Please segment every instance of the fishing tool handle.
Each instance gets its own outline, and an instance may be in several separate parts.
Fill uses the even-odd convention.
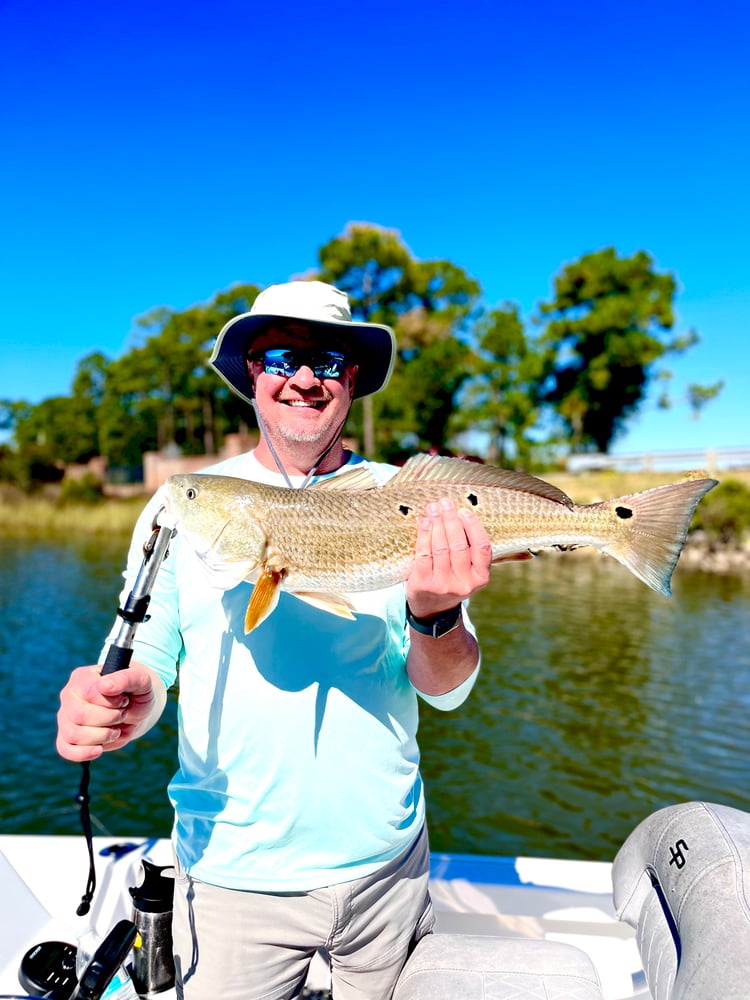
[[[163,508],[156,513],[152,522],[152,534],[144,545],[144,558],[131,591],[123,607],[118,609],[118,616],[122,621],[116,637],[108,649],[101,671],[102,676],[128,668],[132,657],[132,644],[138,625],[148,618],[147,611],[154,582],[161,564],[168,554],[168,543],[177,531],[172,527],[159,524],[158,520]],[[89,872],[86,890],[77,909],[77,915],[82,916],[88,913],[96,887],[96,875],[93,848],[93,838],[89,806],[90,798],[89,792],[90,766],[88,761],[82,763],[81,781],[76,800],[80,807],[80,818],[89,856]]]
[[[147,612],[151,597],[151,591],[160,566],[167,554],[169,542],[176,532],[172,527],[158,524],[159,511],[154,518],[152,525],[152,533],[144,546],[144,558],[132,589],[123,607],[118,609],[118,616],[122,621],[116,637],[109,648],[101,672],[103,676],[129,667],[132,656],[132,644],[138,625],[149,619]]]

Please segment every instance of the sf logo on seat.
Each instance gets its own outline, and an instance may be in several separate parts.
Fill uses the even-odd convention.
[[[684,852],[690,850],[684,839],[679,839],[673,847],[670,847],[670,866],[674,864],[679,871],[685,866],[687,860]]]

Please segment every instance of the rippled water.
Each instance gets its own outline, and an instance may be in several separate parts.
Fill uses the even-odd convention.
[[[499,569],[489,589],[472,606],[483,650],[484,668],[470,701],[450,717],[423,711],[422,738],[425,778],[430,791],[432,842],[436,848],[506,854],[522,853],[609,859],[636,822],[655,809],[683,799],[703,798],[750,810],[750,579],[677,572],[672,600],[661,599],[609,560],[572,554]]]
[[[609,860],[632,827],[653,809],[684,799],[703,798],[750,810],[750,578],[676,571],[673,600],[661,599],[608,559],[572,554],[499,568],[490,587],[471,606],[483,649],[483,671],[468,703],[450,714],[423,707],[420,733],[433,849],[476,853],[549,855]],[[57,544],[0,539],[0,678],[4,699],[0,730],[5,765],[0,772],[0,828],[7,833],[78,833],[74,800],[81,768],[59,759],[53,750],[58,692],[73,666],[94,659],[115,612],[125,545],[97,542]],[[92,808],[98,829],[117,834],[168,834],[171,820],[165,786],[175,767],[175,705],[171,702],[160,725],[136,745],[106,756],[92,767]]]

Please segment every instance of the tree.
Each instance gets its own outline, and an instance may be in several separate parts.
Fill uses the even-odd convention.
[[[696,419],[700,416],[700,412],[707,403],[716,398],[724,387],[724,380],[718,382],[708,386],[692,383],[687,386],[687,400],[691,410],[692,416]]]
[[[461,397],[461,406],[454,416],[453,425],[457,432],[469,430],[485,432],[489,441],[487,456],[489,461],[507,467],[528,467],[531,463],[531,442],[527,432],[536,424],[539,414],[537,399],[543,359],[528,339],[516,305],[507,303],[486,313],[475,328],[476,346],[470,380]]]
[[[28,416],[33,408],[32,405],[24,401],[14,401],[4,399],[0,401],[0,430],[14,432],[18,422]]]
[[[103,454],[102,443],[101,409],[106,390],[110,361],[102,352],[93,352],[79,361],[73,381],[72,389],[73,409],[86,460],[96,455]]]
[[[183,452],[191,454],[214,453],[227,432],[240,426],[246,415],[246,406],[234,397],[208,366],[208,357],[219,330],[232,316],[248,311],[260,289],[254,285],[238,285],[216,295],[209,303],[193,306],[180,312],[160,307],[139,318],[138,325],[146,335],[124,355],[110,366],[101,405],[105,425],[103,449],[113,464],[133,465],[138,463],[143,452],[177,444]]]
[[[365,455],[392,454],[402,448],[398,439],[407,434],[418,439],[420,445],[443,449],[447,434],[447,425],[456,392],[466,377],[466,347],[457,340],[474,308],[480,292],[478,283],[456,265],[444,260],[416,261],[398,232],[365,223],[351,223],[343,233],[319,249],[320,272],[316,276],[347,292],[355,321],[378,322],[392,326],[397,334],[398,347],[395,371],[388,389],[373,398],[367,398],[351,412],[355,423],[360,415]]]
[[[663,375],[657,364],[668,353],[681,353],[699,341],[695,332],[674,336],[670,335],[674,322],[672,303],[677,284],[672,274],[655,272],[652,258],[642,250],[629,257],[619,257],[611,247],[587,255],[565,267],[555,280],[555,300],[540,305],[541,316],[549,319],[539,342],[544,351],[546,385],[543,395],[569,430],[573,452],[595,449],[606,453],[628,418],[642,405],[653,380]]]

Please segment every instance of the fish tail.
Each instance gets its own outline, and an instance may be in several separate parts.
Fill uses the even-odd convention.
[[[637,577],[657,592],[665,596],[671,596],[671,578],[686,540],[691,520],[696,507],[704,495],[718,483],[716,479],[699,479],[655,488],[636,494],[616,498],[601,505],[610,509],[623,524],[631,525],[633,529],[622,532],[618,540],[605,547],[605,551],[625,566]]]

